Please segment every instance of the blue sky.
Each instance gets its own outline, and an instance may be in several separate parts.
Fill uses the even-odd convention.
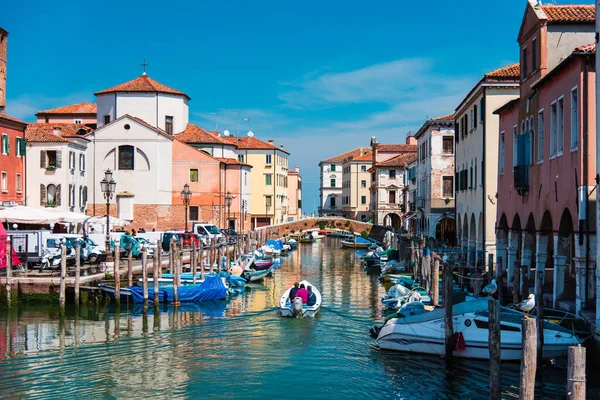
[[[304,181],[304,210],[310,213],[318,205],[319,161],[359,146],[367,146],[371,136],[377,136],[381,143],[403,143],[407,132],[414,131],[428,118],[450,113],[483,74],[518,60],[517,34],[526,4],[526,0],[482,1],[419,1],[411,2],[307,1],[301,2],[273,1],[169,2],[150,0],[138,3],[109,0],[101,2],[63,1],[57,2],[8,0],[3,7],[0,25],[9,32],[7,111],[11,115],[33,122],[35,111],[83,101],[94,101],[93,93],[137,77],[142,71],[140,64],[144,58],[148,61],[148,76],[190,95],[190,121],[208,129],[215,129],[218,112],[219,128],[245,134],[250,127],[260,140],[273,139],[291,152],[290,167],[300,166]]]

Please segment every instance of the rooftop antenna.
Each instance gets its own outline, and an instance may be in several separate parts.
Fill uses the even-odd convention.
[[[237,136],[239,136],[239,131],[240,119],[241,115],[238,111],[237,115],[238,113],[237,126]]]
[[[247,118],[243,118],[245,119],[243,120],[248,122],[249,130],[247,134],[248,137],[253,137],[254,135],[254,134],[251,130],[251,118],[249,117],[245,117]]]
[[[215,131],[218,132],[218,121],[219,113],[217,112],[212,112],[208,114],[211,115],[215,115],[216,117],[215,127]]]
[[[148,65],[148,64],[145,59],[144,59],[141,65],[143,67],[143,71],[142,76],[146,76],[147,75],[146,73],[146,69]]]

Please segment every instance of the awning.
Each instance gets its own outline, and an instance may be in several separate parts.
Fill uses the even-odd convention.
[[[88,217],[84,223],[84,230],[88,235],[92,232],[97,233],[105,233],[106,221],[106,216],[95,216],[91,217]],[[109,225],[110,223],[109,231],[112,227],[119,226],[129,226],[130,222],[129,221],[110,216],[109,219]]]
[[[61,222],[61,217],[56,213],[52,213],[44,208],[36,208],[25,206],[12,207],[0,208],[0,221],[10,223],[43,225]]]
[[[46,211],[56,215],[60,218],[60,222],[69,223],[75,224],[82,223],[89,217],[84,214],[67,211],[59,209],[51,208],[47,208]]]

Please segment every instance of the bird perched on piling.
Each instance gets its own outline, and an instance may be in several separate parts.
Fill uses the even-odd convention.
[[[535,306],[535,298],[534,294],[530,294],[527,299],[524,300],[516,305],[516,308],[524,312],[529,313]]]
[[[492,282],[484,287],[483,292],[484,293],[486,293],[491,296],[492,295],[497,291],[497,287],[496,280],[492,278]]]

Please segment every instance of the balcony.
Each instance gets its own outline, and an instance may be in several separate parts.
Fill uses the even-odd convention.
[[[518,165],[513,168],[514,178],[514,187],[519,195],[527,195],[529,190],[529,165]]]

